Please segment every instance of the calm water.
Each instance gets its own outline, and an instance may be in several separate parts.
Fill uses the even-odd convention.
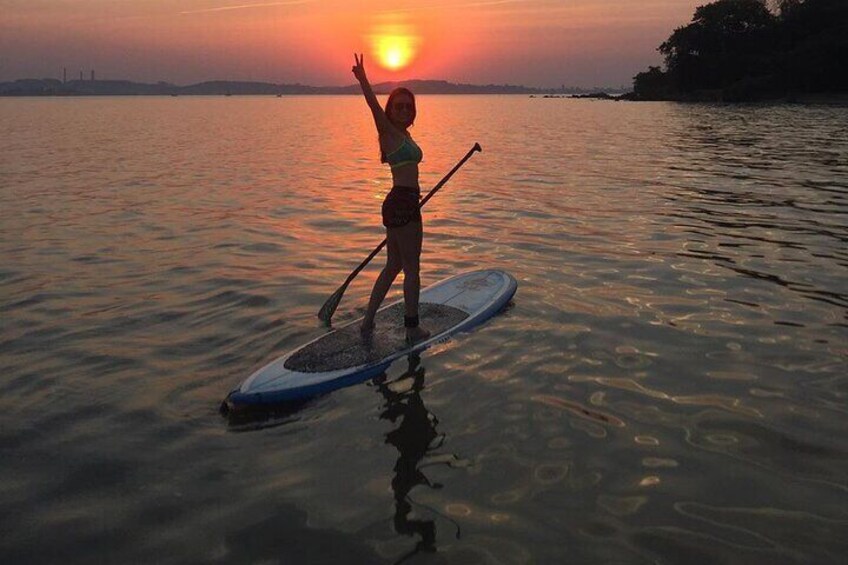
[[[520,280],[513,306],[485,326],[425,354],[418,365],[398,362],[383,379],[337,391],[292,413],[230,423],[216,412],[224,395],[260,365],[325,332],[314,317],[322,303],[380,240],[379,203],[390,187],[364,100],[355,97],[0,99],[0,360],[0,560],[4,563],[501,563],[842,563],[848,546],[848,137],[848,109],[832,107],[635,104],[511,97],[421,97],[415,135],[425,152],[421,181],[426,191],[477,141],[484,147],[426,207],[423,284],[472,268],[502,267]],[[379,265],[375,261],[347,291],[335,323],[360,316]]]

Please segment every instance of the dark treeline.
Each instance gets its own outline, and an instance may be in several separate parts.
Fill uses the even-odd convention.
[[[690,24],[677,29],[658,49],[665,59],[665,69],[653,67],[635,77],[633,98],[643,100],[708,100],[741,101],[758,100],[812,93],[848,93],[848,0],[719,0],[697,8]]]

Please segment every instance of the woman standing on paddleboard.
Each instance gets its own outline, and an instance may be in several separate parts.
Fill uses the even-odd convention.
[[[373,332],[376,312],[400,271],[404,272],[404,292],[406,337],[409,342],[416,342],[426,339],[431,333],[419,326],[420,259],[423,236],[422,218],[419,210],[420,188],[418,178],[418,164],[422,159],[422,152],[408,132],[416,117],[415,96],[406,88],[396,88],[389,96],[385,109],[381,107],[366,77],[362,55],[354,54],[355,64],[351,70],[359,82],[374,119],[378,133],[382,162],[390,165],[393,182],[393,187],[382,204],[382,220],[387,232],[387,260],[386,265],[375,282],[360,331],[366,336]]]

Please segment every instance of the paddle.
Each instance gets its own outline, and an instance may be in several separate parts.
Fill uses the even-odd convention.
[[[318,314],[318,318],[329,326],[332,317],[340,302],[344,293],[351,282],[359,273],[382,249],[386,244],[388,240],[384,239],[354,271],[350,274],[342,285],[329,298],[321,308]],[[481,152],[482,149],[478,142],[473,147],[458,163],[427,195],[419,204],[419,209],[425,205],[428,200],[432,197],[475,152]]]

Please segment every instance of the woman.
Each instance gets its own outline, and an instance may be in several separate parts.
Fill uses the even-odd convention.
[[[382,218],[387,234],[387,263],[374,284],[367,310],[361,326],[361,333],[367,338],[373,331],[376,312],[400,270],[404,272],[404,291],[406,340],[411,343],[418,342],[428,338],[431,333],[420,326],[418,313],[420,285],[419,265],[423,235],[422,219],[418,206],[420,195],[418,176],[418,164],[422,159],[422,153],[408,132],[416,117],[415,99],[412,93],[404,88],[397,88],[390,94],[384,110],[380,105],[367,79],[363,62],[363,55],[354,54],[355,62],[352,71],[359,82],[376,124],[381,152],[381,161],[390,165],[393,181],[393,187],[382,204]]]

